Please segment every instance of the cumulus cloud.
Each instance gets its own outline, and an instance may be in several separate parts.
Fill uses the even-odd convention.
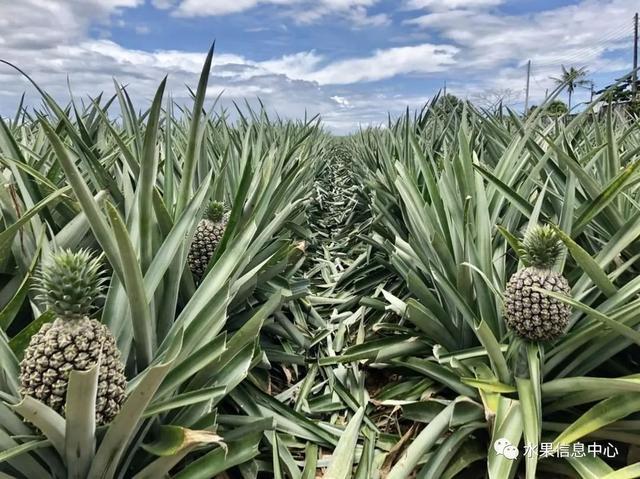
[[[350,106],[350,103],[348,99],[342,96],[336,95],[335,95],[330,97],[330,98],[343,108],[346,108]]]
[[[418,73],[432,73],[439,72],[456,63],[455,55],[459,49],[446,45],[421,44],[416,46],[398,47],[378,50],[369,56],[350,58],[338,61],[330,62],[314,52],[302,52],[272,60],[260,62],[249,62],[252,66],[272,72],[285,74],[292,78],[316,82],[321,85],[343,85],[387,79],[403,74]]]
[[[407,23],[437,32],[446,39],[455,43],[464,52],[465,63],[472,62],[471,66],[491,68],[508,61],[525,61],[531,58],[535,63],[559,65],[563,61],[571,61],[585,64],[596,60],[606,53],[621,48],[621,42],[631,36],[631,18],[635,10],[634,5],[626,0],[584,0],[576,4],[527,15],[501,15],[484,11],[475,11],[460,9],[433,12],[411,19]],[[608,20],[602,28],[592,28],[601,24],[602,17]],[[442,3],[430,0],[415,0],[425,3]]]
[[[412,9],[419,9],[426,8],[434,10],[448,10],[464,8],[472,8],[496,6],[504,3],[504,0],[407,0],[407,8]]]
[[[151,0],[151,4],[155,7],[161,10],[165,10],[169,9],[173,7],[177,4],[178,0]]]
[[[370,56],[362,58],[353,58],[335,62],[307,74],[306,78],[322,84],[348,84],[366,81],[375,81],[394,77],[401,74],[418,73],[432,73],[439,72],[456,63],[454,56],[458,52],[457,48],[445,45],[422,44],[414,46],[401,47],[379,50]]]
[[[618,73],[630,70],[632,62],[621,60],[621,52],[629,47],[632,35],[631,18],[637,7],[627,0],[585,0],[569,5],[528,14],[506,15],[493,8],[500,2],[489,0],[409,0],[411,5],[425,9],[425,13],[405,22],[409,25],[438,36],[459,48],[457,58],[466,71],[474,74],[475,82],[451,82],[456,91],[473,96],[483,89],[510,89],[522,91],[524,87],[524,68],[527,61],[531,59],[533,66],[533,99],[540,100],[546,90],[553,90],[554,84],[550,77],[558,74],[561,64],[586,67],[591,74],[607,75],[612,79]],[[588,97],[588,92],[579,92],[578,96]]]
[[[295,78],[308,78],[311,72],[315,71],[323,61],[323,57],[319,55],[314,51],[308,52],[301,52],[280,57],[280,58],[264,61],[256,65],[270,72],[283,73]]]
[[[298,0],[217,0],[213,1],[207,0],[184,0],[179,3],[175,13],[176,15],[188,17],[199,16],[207,16],[224,15],[242,12],[254,8],[260,4],[285,5],[295,4]]]
[[[142,4],[145,0],[26,0],[0,2],[0,44],[4,51],[14,48],[23,48],[46,49],[65,44],[83,37],[91,22],[108,23],[114,14],[118,13],[122,8],[130,8]]]
[[[173,8],[173,15],[184,17],[218,16],[244,12],[260,6],[272,6],[281,7],[281,13],[295,22],[301,24],[315,23],[328,16],[337,15],[346,18],[356,28],[379,26],[389,23],[390,19],[388,15],[381,13],[369,16],[367,9],[380,1],[378,0],[214,0],[153,0],[154,4],[163,9]]]
[[[143,51],[124,47],[113,40],[91,38],[88,32],[97,25],[107,28],[123,23],[120,14],[124,9],[139,6],[143,0],[25,0],[21,2],[0,3],[0,57],[17,65],[30,75],[39,85],[64,104],[68,99],[67,78],[76,98],[113,92],[113,77],[125,86],[138,107],[146,108],[162,76],[169,74],[168,88],[178,102],[188,102],[190,97],[185,84],[193,86],[197,81],[206,54],[172,50]],[[369,104],[364,93],[360,98],[338,85],[389,77],[406,72],[432,69],[447,61],[447,53],[436,52],[434,48],[422,46],[414,50],[380,50],[369,56],[349,59],[336,63],[314,51],[300,52],[261,61],[230,53],[216,53],[207,95],[211,100],[222,93],[221,106],[229,106],[231,102],[246,98],[256,107],[258,97],[271,109],[284,117],[300,117],[307,113],[311,115],[320,114],[328,119],[330,127],[340,131],[352,130],[361,121],[369,124],[375,115],[385,118],[379,109],[381,98]],[[11,114],[24,90],[28,95],[28,104],[39,104],[37,92],[15,71],[4,65],[0,65],[0,114]],[[333,9],[364,7],[372,2],[368,0],[325,0]],[[397,101],[392,105],[399,110],[409,105]],[[357,76],[348,69],[359,69]],[[53,24],[61,26],[55,29],[49,28]],[[382,69],[376,73],[376,65]]]

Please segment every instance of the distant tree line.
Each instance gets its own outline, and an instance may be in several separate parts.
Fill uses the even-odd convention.
[[[562,65],[561,74],[557,77],[550,77],[560,88],[567,91],[568,97],[568,102],[557,99],[546,105],[543,115],[551,117],[559,117],[570,113],[572,109],[572,102],[574,94],[578,88],[591,88],[592,95],[603,95],[602,104],[603,108],[620,108],[640,116],[640,93],[634,93],[633,84],[633,79],[629,76],[598,91],[594,91],[592,81],[587,78],[588,71],[583,67],[566,67]],[[513,90],[507,89],[503,90],[492,90],[475,95],[471,100],[463,100],[451,94],[439,95],[434,104],[435,108],[439,111],[451,112],[457,110],[461,110],[466,102],[470,102],[481,110],[493,113],[499,113],[504,106],[508,106],[517,96]],[[538,105],[533,105],[524,113],[528,116],[537,109]],[[640,80],[637,80],[636,90],[640,92]]]

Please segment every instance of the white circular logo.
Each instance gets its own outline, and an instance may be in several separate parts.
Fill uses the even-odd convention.
[[[510,460],[514,460],[519,456],[519,451],[517,447],[513,446],[509,440],[505,438],[498,438],[494,443],[493,447],[495,451],[498,455],[502,455]]]
[[[500,438],[494,442],[494,449],[498,455],[503,455],[504,451],[506,447],[511,446],[511,444],[509,440],[505,438]]]
[[[505,446],[503,453],[503,454],[506,458],[510,460],[514,460],[518,458],[519,453],[518,449],[514,446],[510,445],[506,447]]]

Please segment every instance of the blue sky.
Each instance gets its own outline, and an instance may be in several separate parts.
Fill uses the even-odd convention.
[[[222,107],[244,98],[254,105],[259,97],[269,110],[285,117],[299,118],[306,114],[320,114],[328,128],[340,133],[352,131],[359,126],[384,123],[388,114],[397,115],[407,107],[418,108],[447,83],[448,91],[487,107],[500,98],[517,109],[523,107],[526,61],[532,59],[531,102],[541,101],[562,64],[587,68],[597,89],[630,69],[634,0],[163,0],[26,0],[0,3],[0,58],[16,63],[61,101],[68,99],[67,76],[77,97],[113,91],[113,78],[126,85],[140,107],[145,106],[162,76],[169,74],[170,91],[177,102],[189,101],[186,85],[194,85],[207,48],[216,39],[216,57],[209,90],[211,99],[223,90]],[[38,100],[31,87],[4,65],[0,69],[0,113],[10,114],[23,90],[34,105]],[[577,91],[576,105],[590,97],[588,90]]]

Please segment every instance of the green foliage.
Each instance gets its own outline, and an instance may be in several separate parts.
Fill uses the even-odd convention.
[[[213,201],[208,205],[205,217],[210,220],[216,222],[221,220],[224,214],[225,210],[225,206],[223,202],[217,201]]]
[[[590,84],[590,81],[586,79],[588,72],[585,67],[576,68],[572,66],[568,68],[563,65],[561,67],[562,72],[560,76],[552,79],[563,89],[566,88],[568,93],[568,110],[571,111],[572,99],[573,94],[578,87],[585,87]]]
[[[59,318],[67,320],[80,319],[87,317],[96,305],[96,301],[103,297],[103,287],[106,280],[103,276],[101,260],[94,257],[88,250],[80,250],[76,252],[69,250],[63,250],[54,254],[44,266],[37,280],[37,285],[32,289],[39,293],[38,299]]]
[[[2,243],[0,301],[3,312],[0,336],[0,475],[21,478],[106,477],[238,477],[313,478],[327,470],[337,477],[370,478],[539,477],[560,472],[575,477],[600,477],[625,467],[639,444],[632,420],[638,412],[638,302],[639,173],[640,126],[625,110],[598,116],[587,111],[565,122],[549,122],[544,112],[556,115],[554,104],[543,104],[524,118],[508,110],[492,116],[450,96],[435,99],[421,111],[346,138],[330,138],[315,121],[293,122],[270,118],[265,111],[217,111],[205,96],[212,60],[210,51],[190,107],[166,101],[162,81],[148,110],[136,111],[127,89],[117,84],[113,97],[98,96],[90,104],[61,106],[43,91],[44,109],[33,114],[21,109],[13,122],[0,121]],[[65,419],[32,398],[18,397],[18,359],[31,334],[52,318],[27,284],[35,267],[59,249],[104,251],[109,287],[97,315],[114,334],[127,365],[127,399],[113,422],[96,430],[85,392],[95,389],[96,371],[74,376],[67,400],[74,409]],[[572,284],[571,296],[552,294],[573,309],[566,335],[546,344],[520,344],[506,328],[502,295],[508,278],[521,267],[519,233],[537,223],[552,225],[565,247],[556,264]],[[493,441],[505,437],[515,445],[599,440],[617,444],[618,458],[529,458],[516,462],[496,453]],[[212,199],[229,206],[227,227],[197,288],[185,264],[194,231]],[[545,238],[544,260],[558,252]],[[113,105],[119,106],[119,120],[110,113]]]
[[[618,107],[624,109],[630,113],[636,115],[640,115],[640,99],[638,96],[637,92],[634,93],[633,76],[627,76],[627,77],[597,92],[598,95],[603,95],[603,101],[607,103],[607,107]],[[636,86],[636,90],[640,87],[640,80],[637,80]]]
[[[449,468],[482,477],[501,478],[521,474],[529,479],[566,465],[576,478],[591,466],[587,459],[564,460],[557,457],[540,462],[535,455],[520,463],[496,454],[492,442],[504,436],[513,444],[537,446],[540,442],[615,441],[620,453],[616,458],[597,459],[611,471],[626,465],[626,455],[635,449],[635,435],[618,421],[639,411],[621,392],[601,389],[588,381],[634,381],[638,358],[632,328],[640,326],[635,312],[639,289],[635,241],[640,234],[640,213],[637,206],[638,190],[626,175],[636,177],[638,124],[622,111],[597,119],[587,111],[564,125],[550,124],[542,117],[553,105],[545,104],[533,111],[524,122],[516,115],[488,117],[467,105],[465,113],[452,112],[445,118],[426,109],[413,120],[407,115],[385,130],[369,130],[358,136],[356,157],[365,178],[374,220],[368,235],[372,260],[396,274],[378,286],[384,298],[383,302],[365,301],[381,313],[368,316],[362,331],[351,339],[359,344],[345,349],[343,355],[366,349],[366,344],[384,344],[387,351],[410,335],[430,348],[426,351],[404,349],[404,356],[388,361],[382,352],[369,356],[379,372],[387,370],[398,378],[392,388],[405,391],[403,411],[423,402],[425,395],[409,396],[410,387],[418,380],[434,382],[442,389],[428,398],[449,404],[452,397],[465,397],[484,411],[489,438],[474,429],[475,419],[449,426],[441,434],[442,446],[455,434],[460,452],[444,455],[424,453],[413,471],[419,477],[454,477],[431,473]],[[536,222],[560,225],[537,230],[543,238],[525,240],[536,261],[551,264],[552,257],[560,256],[555,266],[569,278],[573,299],[554,292],[554,298],[573,307],[567,334],[548,344],[524,348],[505,326],[502,294],[507,280],[519,268],[520,232]],[[414,450],[412,440],[397,438],[397,449]],[[403,461],[387,456],[391,470],[400,470]],[[612,412],[599,422],[595,416],[611,405]],[[561,252],[558,239],[568,248],[568,255]],[[480,444],[481,454],[469,451]]]
[[[290,427],[293,408],[248,409],[241,393],[255,383],[271,393],[271,385],[263,381],[295,349],[300,358],[304,356],[295,329],[284,333],[274,328],[275,315],[288,315],[288,300],[306,295],[307,282],[298,272],[306,204],[314,180],[315,164],[326,140],[316,121],[292,122],[271,119],[262,111],[237,111],[238,121],[233,123],[224,112],[205,114],[203,107],[211,58],[210,52],[191,110],[164,102],[164,80],[148,110],[137,112],[126,88],[117,85],[113,98],[97,97],[87,105],[60,106],[43,91],[45,109],[32,116],[22,109],[13,123],[0,123],[0,161],[4,169],[0,199],[6,254],[1,264],[0,302],[7,310],[0,334],[0,440],[0,476],[51,478],[84,477],[164,477],[169,474],[188,477],[211,477],[230,469],[234,474],[254,468],[273,470],[263,457],[278,457],[296,478],[297,466],[284,446],[292,436],[303,442],[310,436]],[[112,423],[97,429],[90,413],[97,375],[90,373],[71,377],[65,419],[32,397],[20,398],[18,391],[18,359],[31,336],[52,318],[43,310],[63,307],[71,285],[83,289],[73,293],[87,305],[97,298],[90,286],[97,281],[97,267],[84,250],[104,251],[108,288],[96,316],[113,332],[127,367],[127,398]],[[185,266],[192,235],[212,199],[231,206],[227,228],[206,275],[197,288]],[[25,283],[38,263],[45,266],[45,302]],[[324,431],[317,427],[315,434],[323,448],[338,443],[339,430]],[[119,121],[110,113],[113,103],[119,103]],[[46,266],[50,257],[56,258],[53,269]]]
[[[437,97],[436,101],[435,99],[434,109],[438,110],[445,114],[456,112],[460,113],[464,107],[465,101],[452,94],[447,93]]]
[[[559,117],[565,114],[569,111],[566,103],[561,100],[556,99],[546,104],[544,111],[541,112],[542,115],[553,117]],[[529,117],[537,113],[540,107],[536,105],[532,105],[525,116]]]
[[[555,230],[549,225],[539,226],[541,225],[535,225],[527,231],[522,241],[521,259],[529,265],[545,269],[551,269],[557,262],[562,251],[562,244]]]
[[[558,117],[568,113],[569,110],[567,106],[563,101],[559,100],[555,100],[550,102],[546,110],[549,115]]]

